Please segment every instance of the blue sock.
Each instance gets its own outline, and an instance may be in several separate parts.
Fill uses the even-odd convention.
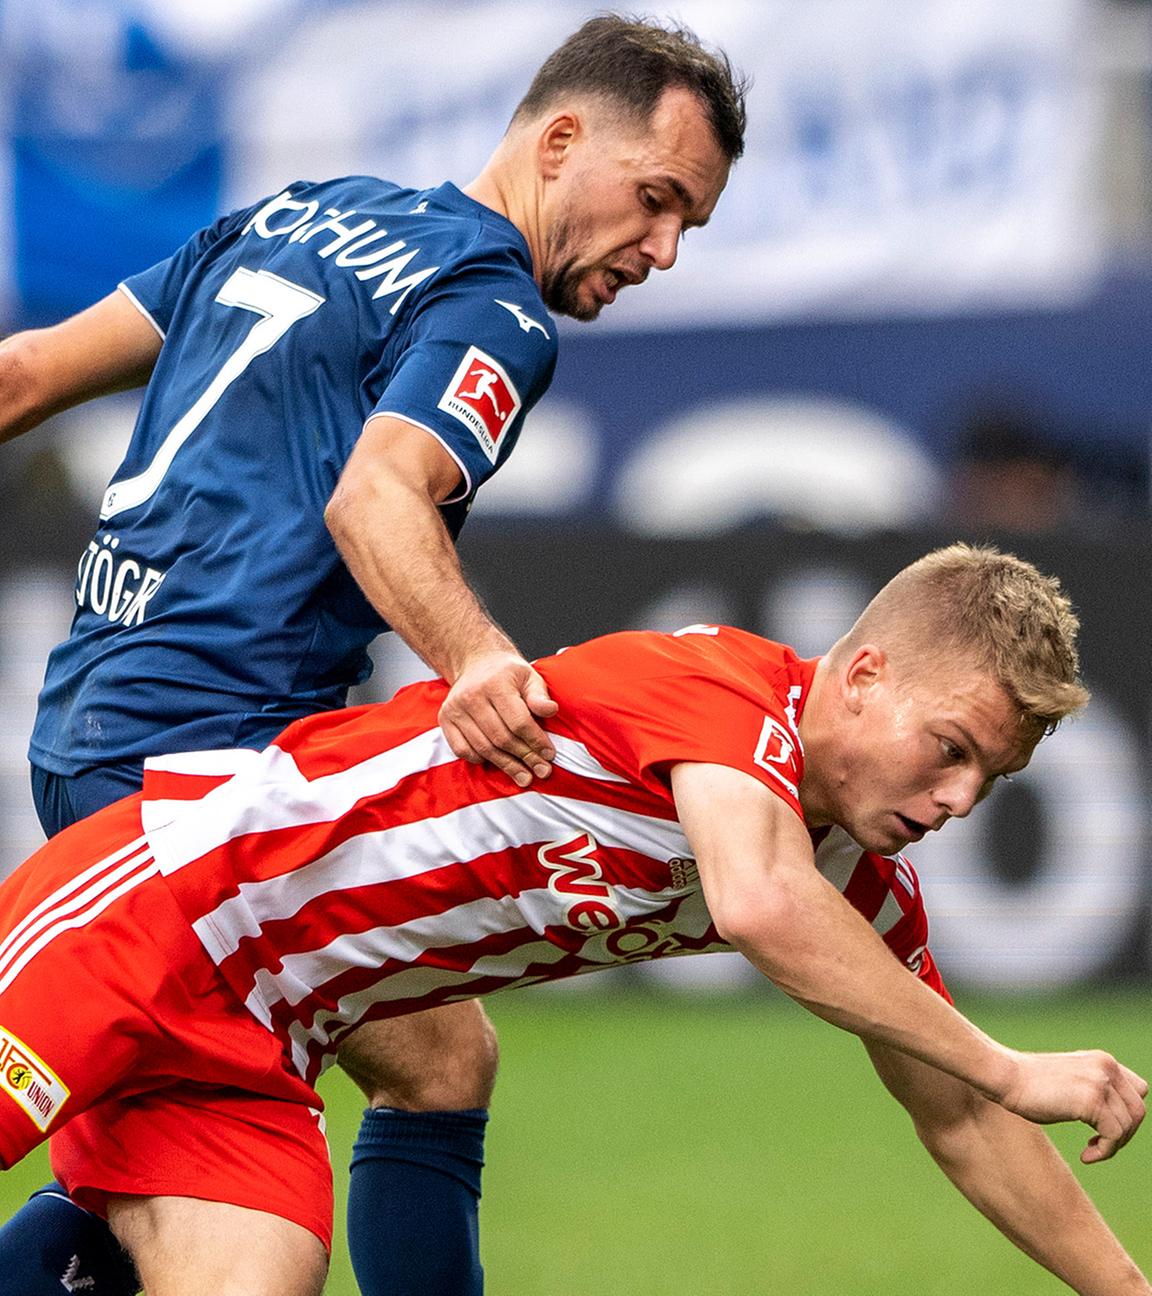
[[[38,1191],[0,1230],[0,1296],[58,1296],[69,1291],[89,1296],[135,1296],[141,1288],[132,1263],[103,1220],[70,1202],[61,1186],[53,1183]]]
[[[479,1256],[478,1215],[486,1111],[478,1109],[450,1112],[415,1112],[384,1108],[366,1111],[353,1152],[347,1222],[349,1247],[356,1278],[363,1296],[482,1296],[483,1274]]]

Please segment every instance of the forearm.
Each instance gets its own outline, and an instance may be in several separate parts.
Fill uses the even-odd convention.
[[[1042,1130],[978,1096],[970,1118],[947,1130],[920,1129],[921,1139],[942,1169],[965,1197],[1020,1249],[1083,1296],[1148,1296],[1151,1288]]]
[[[979,1095],[972,1087],[892,1049],[870,1044],[867,1051],[884,1085],[910,1114],[922,1142],[952,1182],[1009,1240],[1084,1296],[1149,1296],[1149,1286],[1042,1130]]]
[[[999,1099],[1012,1081],[1012,1055],[960,1015],[898,962],[877,934],[816,869],[809,832],[794,812],[745,774],[725,767],[686,763],[674,767],[671,776],[678,813],[696,857],[708,907],[719,933],[786,993],[820,1017],[867,1040],[873,1040],[920,1058]]]
[[[821,1018],[868,1041],[877,1041],[966,1081],[993,1098],[1000,1098],[1010,1085],[1013,1073],[1013,1052],[994,1041],[911,974],[894,957],[874,931],[814,869],[799,869],[777,879],[775,893],[766,905],[762,900],[758,908],[764,920],[729,935],[734,945],[788,995]]]
[[[0,441],[7,441],[37,426],[46,419],[88,399],[140,386],[148,380],[162,343],[153,325],[118,291],[88,309],[52,327],[18,333],[0,342]]]
[[[494,622],[467,583],[448,532],[427,493],[399,479],[383,475],[354,489],[337,488],[325,516],[345,563],[366,597],[404,641],[438,674],[454,682],[466,660],[485,652],[517,652],[509,637]]]

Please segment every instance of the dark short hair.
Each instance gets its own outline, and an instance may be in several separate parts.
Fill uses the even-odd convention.
[[[587,21],[545,60],[515,112],[513,121],[535,117],[564,95],[575,92],[614,100],[647,123],[665,90],[676,87],[687,89],[697,96],[706,109],[717,141],[730,163],[743,154],[748,82],[721,51],[707,49],[690,29],[648,17],[602,14]]]

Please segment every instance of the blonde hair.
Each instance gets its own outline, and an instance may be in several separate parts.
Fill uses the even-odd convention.
[[[915,667],[938,669],[941,661],[959,661],[988,672],[1005,690],[1020,710],[1022,725],[1043,734],[1051,733],[1062,719],[1084,707],[1090,695],[1078,678],[1079,661],[1076,643],[1079,621],[1057,579],[1043,574],[1030,563],[990,547],[958,543],[929,553],[900,572],[879,591],[834,651],[850,650],[870,641]]]

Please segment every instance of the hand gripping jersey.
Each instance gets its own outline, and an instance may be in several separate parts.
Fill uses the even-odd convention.
[[[262,753],[202,753],[148,762],[142,813],[152,872],[158,869],[210,958],[251,1013],[281,1040],[299,1077],[313,1081],[348,1032],[362,1021],[635,961],[721,949],[669,788],[669,770],[680,761],[717,763],[745,771],[799,813],[803,753],[797,727],[816,663],[739,630],[704,627],[674,635],[626,633],[599,639],[537,663],[561,709],[549,726],[558,752],[553,777],[522,792],[497,771],[456,760],[436,724],[443,683],[413,685],[386,704],[302,719]],[[817,842],[817,864],[916,975],[946,994],[927,947],[927,925],[916,876],[907,861],[864,852],[837,829]],[[189,806],[190,787],[192,774],[217,785]]]
[[[536,290],[528,247],[513,224],[449,184],[419,193],[364,176],[318,184],[298,183],[267,201],[223,218],[164,262],[120,285],[165,339],[124,461],[103,498],[100,526],[79,563],[72,636],[51,655],[29,754],[35,763],[59,775],[161,751],[265,745],[291,718],[343,705],[348,688],[370,672],[366,647],[385,627],[342,563],[323,521],[325,506],[366,420],[390,414],[429,430],[459,463],[462,485],[441,513],[455,537],[479,485],[508,457],[525,416],[550,382],[556,355],[555,329]]]

